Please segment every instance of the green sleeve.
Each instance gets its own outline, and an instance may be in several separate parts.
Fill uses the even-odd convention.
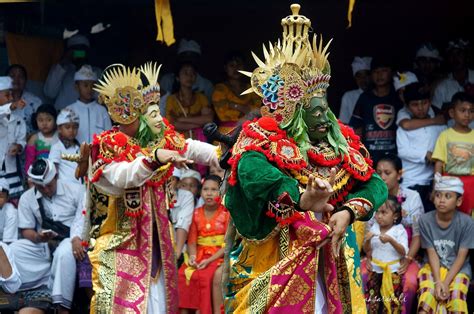
[[[275,228],[276,224],[275,218],[268,217],[266,213],[269,201],[276,201],[282,193],[287,192],[295,203],[299,203],[299,191],[297,181],[291,177],[285,174],[267,160],[263,154],[254,151],[250,151],[243,154],[238,164],[237,173],[238,181],[236,185],[229,188],[226,194],[226,205],[232,216],[235,225],[239,233],[247,238],[256,239],[263,239]]]
[[[370,202],[371,206],[370,210],[357,212],[355,214],[356,220],[367,221],[372,217],[374,213],[386,200],[388,196],[388,191],[387,187],[385,183],[378,174],[374,173],[371,178],[367,181],[360,184],[348,196],[345,204],[349,203],[354,199],[364,199]]]

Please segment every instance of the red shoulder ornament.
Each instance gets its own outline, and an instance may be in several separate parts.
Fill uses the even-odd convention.
[[[140,146],[131,138],[119,131],[118,127],[114,127],[110,130],[105,131],[98,135],[94,135],[91,151],[92,159],[93,163],[92,170],[93,175],[90,181],[92,182],[97,182],[102,174],[102,170],[105,165],[112,162],[131,161],[136,158],[137,154],[141,152]]]
[[[277,167],[283,170],[300,170],[306,167],[306,163],[293,139],[289,138],[284,131],[279,128],[277,123],[272,117],[263,117],[257,120],[248,121],[243,124],[242,131],[237,141],[233,147],[232,156],[229,160],[229,164],[231,167],[231,173],[229,177],[229,184],[234,185],[237,183],[237,171],[238,163],[243,153],[250,151],[255,151],[264,154],[269,161],[277,165]]]

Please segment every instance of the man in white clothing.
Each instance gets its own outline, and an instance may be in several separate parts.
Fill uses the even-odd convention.
[[[4,178],[0,178],[0,241],[6,243],[10,243],[18,239],[18,215],[17,210],[12,203],[9,202],[9,186],[8,182]]]
[[[88,63],[88,58],[90,46],[89,40],[84,35],[78,34],[68,39],[63,57],[59,63],[52,66],[44,85],[44,94],[51,99],[55,99],[54,106],[58,111],[75,102],[78,98],[78,93],[75,88],[74,75],[82,65]],[[99,68],[94,68],[94,71],[99,78],[101,72]]]
[[[25,104],[24,100],[13,101],[12,92],[12,79],[8,76],[2,76],[0,79],[0,164],[0,178],[5,178],[9,184],[10,197],[14,199],[18,198],[23,191],[20,162],[20,156],[26,145],[26,127],[24,121],[18,116],[13,114],[14,110],[23,108]]]
[[[21,99],[25,102],[25,107],[21,109],[13,111],[14,113],[24,120],[27,130],[27,134],[31,134],[33,130],[31,119],[33,115],[41,104],[42,104],[42,100],[40,98],[26,90],[27,74],[26,68],[19,64],[13,64],[7,69],[7,73],[12,79],[12,93],[13,101],[17,101]]]
[[[352,115],[354,108],[359,97],[369,86],[370,82],[370,66],[372,58],[370,57],[357,57],[357,55],[352,63],[352,69],[355,81],[358,87],[357,89],[352,90],[345,92],[342,98],[341,103],[339,118],[343,123],[348,124]]]
[[[12,243],[10,247],[16,259],[23,261],[17,265],[23,283],[21,289],[30,289],[47,285],[51,291],[53,303],[59,305],[59,313],[69,313],[72,303],[76,278],[76,262],[75,255],[79,254],[77,248],[73,248],[70,238],[75,238],[81,235],[83,219],[82,215],[84,194],[78,193],[75,185],[57,180],[57,169],[51,161],[44,159],[38,159],[29,167],[28,176],[35,185],[21,196],[19,204],[19,228],[24,239]],[[50,252],[54,250],[52,257]]]
[[[112,127],[111,120],[106,108],[95,101],[94,97],[93,86],[97,80],[97,76],[90,65],[84,65],[74,74],[75,86],[79,94],[79,99],[66,108],[73,110],[79,118],[79,128],[77,136],[78,143],[86,142],[91,144],[94,134],[99,134],[106,130],[108,130]]]
[[[432,101],[433,105],[440,109],[445,105],[450,103],[453,95],[458,92],[463,91],[471,95],[474,95],[474,70],[469,69],[468,66],[467,51],[470,43],[459,38],[458,40],[449,42],[447,50],[447,60],[449,64],[451,72],[446,79],[439,83],[434,92]]]

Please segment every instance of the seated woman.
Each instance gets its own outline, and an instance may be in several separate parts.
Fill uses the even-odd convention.
[[[250,86],[245,78],[238,70],[243,70],[244,64],[244,58],[239,52],[232,52],[227,57],[224,65],[224,69],[226,80],[216,85],[212,97],[212,103],[218,118],[219,131],[222,133],[228,133],[236,127],[238,121],[244,117],[249,112],[259,108],[261,104],[260,98],[254,92],[247,94],[241,95],[241,93],[248,89]]]
[[[209,105],[207,97],[202,93],[193,91],[192,87],[196,80],[196,68],[190,63],[183,63],[178,67],[176,85],[174,88],[174,93],[167,98],[166,105],[166,117],[176,129],[183,134],[186,138],[190,138],[204,142],[208,142],[203,132],[203,126],[207,123],[212,122],[214,114]],[[200,165],[196,165],[195,168],[202,175],[207,174],[207,167]]]
[[[175,128],[177,130],[184,134],[186,138],[191,138],[203,141],[207,141],[201,128],[207,123],[212,122],[213,118],[213,112],[205,95],[199,92],[193,91],[192,87],[196,80],[196,70],[193,64],[188,63],[184,63],[179,66],[177,73],[177,81],[174,89],[174,93],[167,98],[166,107],[166,117]]]
[[[409,249],[405,256],[401,259],[398,273],[403,276],[402,282],[404,299],[402,313],[410,313],[414,302],[416,299],[416,294],[418,286],[417,275],[420,267],[415,259],[420,248],[421,244],[420,234],[418,222],[424,210],[420,195],[416,191],[402,188],[400,184],[402,173],[402,164],[400,158],[394,155],[388,154],[379,160],[376,166],[376,170],[387,186],[390,195],[396,198],[401,205],[402,209],[402,219],[401,223],[406,229],[408,236]],[[367,272],[364,262],[361,268],[364,283],[367,283]],[[373,219],[367,223],[366,230],[370,229],[374,222]],[[365,252],[370,260],[371,252]]]
[[[222,274],[222,266],[224,251],[224,237],[227,227],[229,219],[229,213],[221,203],[219,195],[219,190],[220,178],[211,174],[204,181],[201,193],[205,202],[203,206],[196,209],[194,213],[193,218],[188,237],[188,252],[189,256],[179,270],[179,277],[178,281],[179,291],[179,306],[182,313],[189,313],[189,310],[198,310],[201,314],[216,313],[220,313],[223,300],[220,285]]]

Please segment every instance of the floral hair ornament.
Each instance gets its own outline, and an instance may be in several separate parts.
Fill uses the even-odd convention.
[[[323,47],[322,37],[318,44],[315,34],[310,44],[309,31],[312,22],[304,16],[299,15],[300,5],[292,3],[291,8],[292,14],[282,19],[281,24],[283,28],[282,41],[278,40],[276,44],[268,43],[268,49],[263,45],[264,62],[251,52],[258,66],[253,72],[240,71],[241,73],[251,78],[251,88],[241,94],[254,92],[262,98],[263,105],[261,109],[262,115],[273,117],[281,126],[286,125],[292,120],[298,108],[308,106],[312,97],[324,95],[329,85],[330,75],[330,68],[327,51],[331,40]]]

